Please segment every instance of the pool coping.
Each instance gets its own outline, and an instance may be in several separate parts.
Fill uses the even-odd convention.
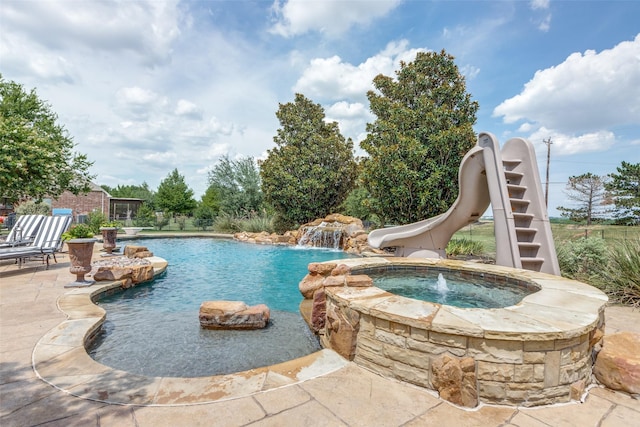
[[[67,318],[39,339],[32,353],[32,367],[37,377],[54,387],[76,397],[111,404],[146,406],[175,406],[201,404],[236,398],[295,384],[337,371],[349,363],[332,350],[324,349],[303,357],[278,364],[231,374],[189,378],[175,377],[151,377],[114,369],[96,362],[87,353],[85,345],[100,329],[106,317],[106,311],[92,302],[97,295],[123,287],[123,281],[100,282],[88,287],[74,288],[57,299],[57,307]],[[167,267],[167,261],[156,256],[147,258],[154,268],[154,276],[163,273]]]

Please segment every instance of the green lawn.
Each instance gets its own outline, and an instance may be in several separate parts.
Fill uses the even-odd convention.
[[[585,225],[573,224],[551,223],[552,231],[555,241],[559,242],[586,236],[603,238],[608,245],[613,245],[615,242],[626,239],[640,239],[640,227],[619,226],[613,225],[593,225],[587,228]],[[454,234],[453,238],[465,238],[474,241],[480,241],[484,245],[485,253],[490,256],[495,256],[496,244],[492,220],[481,220],[481,221],[465,227]]]

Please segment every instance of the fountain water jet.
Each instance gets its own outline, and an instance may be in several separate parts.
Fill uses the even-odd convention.
[[[448,286],[447,285],[446,280],[440,272],[438,276],[436,290],[441,294],[446,294],[449,290]]]

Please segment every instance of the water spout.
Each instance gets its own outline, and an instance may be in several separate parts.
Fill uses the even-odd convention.
[[[445,294],[450,290],[447,286],[446,280],[440,272],[438,276],[436,290],[441,294]]]

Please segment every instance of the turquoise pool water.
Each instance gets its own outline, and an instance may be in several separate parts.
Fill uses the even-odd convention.
[[[494,280],[487,280],[477,277],[462,277],[453,271],[401,269],[366,272],[373,280],[375,286],[395,294],[419,300],[449,305],[464,308],[481,308],[485,309],[506,307],[517,304],[526,296],[538,290],[529,286],[503,283],[498,283]]]
[[[308,263],[351,257],[344,252],[315,249],[299,249],[290,247],[246,244],[233,241],[199,238],[151,239],[137,240],[131,244],[147,246],[154,254],[167,260],[169,264],[166,273],[151,282],[99,300],[98,304],[107,311],[107,319],[98,338],[88,350],[93,358],[103,364],[130,372],[152,376],[194,377],[230,373],[270,365],[306,355],[320,349],[317,339],[309,330],[299,313],[298,307],[302,297],[298,289],[299,282],[306,275]],[[271,309],[271,323],[266,329],[253,331],[217,331],[200,329],[198,315],[200,304],[207,300],[241,300],[250,305],[265,303]]]

